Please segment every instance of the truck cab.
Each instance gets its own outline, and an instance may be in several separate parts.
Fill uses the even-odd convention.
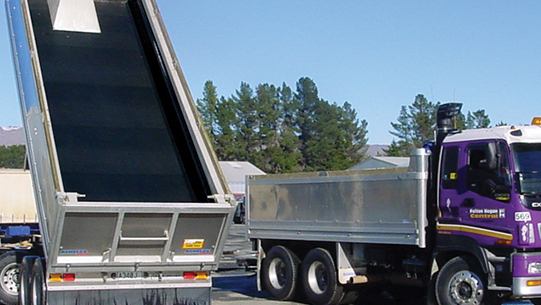
[[[534,120],[531,126],[502,126],[493,128],[468,130],[448,134],[442,142],[440,159],[439,182],[437,193],[437,245],[442,253],[465,252],[474,254],[481,264],[482,272],[488,274],[486,283],[488,290],[499,291],[517,298],[541,296],[541,212],[541,135],[541,126],[536,124],[539,120]]]

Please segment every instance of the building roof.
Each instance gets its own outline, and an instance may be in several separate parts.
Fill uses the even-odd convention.
[[[372,169],[385,168],[404,167],[408,167],[410,159],[409,157],[389,157],[373,156],[353,166],[348,170],[357,170]]]
[[[267,174],[249,162],[239,161],[220,161],[219,163],[225,176],[227,183],[238,183],[240,182],[245,183],[245,175],[263,175]]]

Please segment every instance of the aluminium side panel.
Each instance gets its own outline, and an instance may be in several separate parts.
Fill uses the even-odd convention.
[[[382,173],[372,174],[368,171],[353,171],[282,175],[252,176],[248,178],[247,219],[249,238],[307,240],[318,241],[351,242],[411,245],[425,247],[426,205],[426,191],[428,176],[427,172],[423,169],[419,171],[411,171],[400,173]]]
[[[34,36],[34,32],[30,20],[30,12],[26,0],[7,0],[5,4],[7,13],[9,30],[21,110],[26,138],[27,155],[29,159],[29,164],[32,170],[32,178],[36,202],[36,206],[43,243],[45,250],[49,247],[51,236],[49,228],[55,227],[56,204],[42,204],[45,202],[56,203],[56,192],[62,192],[62,184],[59,180],[59,170],[57,164],[55,147],[50,144],[54,141],[47,109],[47,104],[41,74],[38,54]]]

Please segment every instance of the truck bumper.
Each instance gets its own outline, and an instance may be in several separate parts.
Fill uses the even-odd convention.
[[[513,294],[518,297],[541,297],[541,285],[531,286],[531,283],[541,283],[541,277],[513,277]]]
[[[513,295],[519,298],[526,297],[526,298],[535,297],[541,297],[541,252],[530,252],[528,253],[517,253],[512,256],[513,276]]]

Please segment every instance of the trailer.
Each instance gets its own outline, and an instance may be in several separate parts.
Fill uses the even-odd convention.
[[[448,103],[438,108],[438,130],[435,141],[412,151],[408,168],[253,176],[247,178],[247,233],[258,253],[258,287],[279,300],[290,300],[302,295],[311,304],[348,304],[368,293],[374,285],[398,284],[426,289],[429,304],[447,305],[480,304],[488,305],[508,301],[521,303],[541,297],[541,178],[541,119],[535,118],[530,126],[508,126],[462,131],[454,128],[454,118],[460,113],[461,103]]]
[[[17,262],[17,251],[28,251],[32,246],[32,242],[39,237],[39,229],[35,201],[32,190],[32,182],[30,174],[28,170],[18,169],[0,169],[0,301],[5,302],[8,300],[16,298],[18,293],[18,284],[19,266]]]
[[[235,208],[235,201],[228,189],[190,93],[154,0],[5,0],[20,100],[40,233],[30,248],[17,251],[16,258],[20,266],[20,288],[4,303],[13,304],[210,304],[211,274],[217,267]]]

